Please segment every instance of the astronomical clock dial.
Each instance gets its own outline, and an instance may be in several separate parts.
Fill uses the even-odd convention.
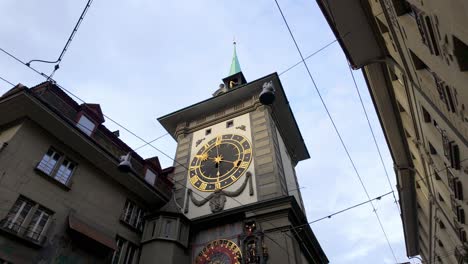
[[[238,180],[246,171],[250,165],[252,158],[252,150],[250,142],[243,136],[232,134],[227,134],[223,135],[219,135],[209,141],[203,146],[198,151],[190,163],[189,172],[189,178],[192,186],[201,191],[210,192],[228,187]]]
[[[215,240],[207,244],[200,252],[196,258],[195,264],[239,264],[242,256],[240,249],[235,243],[229,240],[223,239],[218,239],[220,240]]]

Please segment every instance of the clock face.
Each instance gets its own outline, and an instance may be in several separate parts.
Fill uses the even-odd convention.
[[[233,242],[229,240],[225,239],[220,239],[211,242],[206,245],[200,252],[196,258],[195,264],[240,264],[241,254],[240,248]]]
[[[189,172],[190,183],[197,189],[201,191],[210,192],[228,187],[239,179],[246,171],[250,165],[252,158],[252,150],[250,142],[243,136],[231,134],[220,135],[212,139],[200,148],[190,163]]]

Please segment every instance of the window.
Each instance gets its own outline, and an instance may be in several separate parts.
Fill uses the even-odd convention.
[[[228,128],[233,127],[234,123],[234,121],[232,120],[228,121],[226,123],[226,128]]]
[[[407,138],[411,138],[411,134],[404,128],[405,135]]]
[[[116,240],[117,249],[115,250],[113,254],[111,263],[114,264],[118,264],[120,259],[123,247],[126,241],[126,240],[122,239],[124,238],[117,237]]]
[[[376,18],[377,24],[382,34],[387,33],[389,32],[388,28],[376,15]]]
[[[26,217],[29,213],[34,205],[34,202],[22,196],[20,196],[15,203],[9,212],[7,216],[3,221],[2,225],[5,229],[6,228],[15,232],[18,232],[24,221]]]
[[[173,225],[174,224],[172,220],[167,219],[164,223],[164,227],[162,236],[167,238],[171,237],[173,232],[172,233]]]
[[[439,225],[440,229],[445,229],[446,228],[443,222],[441,221],[439,221]]]
[[[448,142],[448,150],[447,157],[450,162],[450,166],[455,169],[458,170],[462,169],[461,168],[460,153],[458,145],[453,141],[449,141],[451,142]]]
[[[464,210],[461,206],[457,206],[456,211],[457,211],[456,215],[457,213],[457,218],[458,222],[463,223],[461,224],[465,224],[465,217]]]
[[[438,195],[439,201],[444,202],[445,202],[445,201],[439,192]]]
[[[26,234],[26,236],[34,240],[39,241],[41,235],[52,213],[47,209],[41,206],[39,206],[37,210],[36,210],[28,227]]]
[[[420,31],[421,41],[422,41],[424,45],[428,46],[428,35],[426,29],[424,25],[424,18],[425,14],[415,6],[411,5],[412,13],[415,15],[413,16],[415,19],[418,27],[419,33]]]
[[[145,178],[146,181],[152,185],[154,185],[156,179],[156,175],[152,170],[148,169],[146,169]]]
[[[75,166],[74,163],[67,159],[64,159],[57,172],[55,176],[55,179],[64,184],[67,184],[68,180],[70,177],[72,173]]]
[[[139,207],[133,202],[129,200],[127,200],[125,206],[123,214],[121,218],[122,222],[123,221],[132,227],[135,228],[140,231],[143,231],[144,223],[144,217],[145,213],[143,209]]]
[[[416,69],[417,70],[427,69],[428,68],[426,64],[415,54],[410,50],[410,54],[413,62]]]
[[[436,56],[439,56],[440,54],[436,37],[434,31],[431,18],[429,16],[425,16],[425,18],[424,18],[426,23],[425,24],[427,28],[428,33],[431,44],[432,45],[429,45],[430,52]]]
[[[122,263],[125,264],[133,264],[138,263],[138,252],[139,248],[134,244],[121,237],[117,237],[116,240],[117,248],[114,252],[111,263],[114,264]]]
[[[409,13],[412,11],[410,4],[405,0],[392,0],[395,11],[398,17],[399,16],[404,15],[404,14]]]
[[[466,44],[455,36],[453,36],[453,38],[454,54],[457,60],[459,67],[461,71],[468,71],[468,45]]]
[[[53,170],[54,170],[55,166],[60,158],[61,158],[61,155],[54,151],[53,149],[49,149],[42,159],[38,166],[36,167],[48,175],[51,175]]]
[[[441,178],[437,172],[438,171],[434,171],[435,179],[439,181],[442,180]]]
[[[406,112],[404,107],[401,105],[399,101],[397,101],[397,106],[399,110],[399,112],[404,113],[402,112]]]
[[[205,135],[210,135],[212,131],[211,129],[206,129],[205,131]]]
[[[18,233],[27,238],[36,242],[42,242],[44,237],[44,232],[47,227],[53,213],[51,210],[37,204],[31,200],[23,196],[20,196],[15,203],[7,215],[6,218],[1,221],[1,226],[11,232]]]
[[[432,119],[431,116],[427,110],[423,107],[422,108],[423,118],[425,123],[430,123]]]
[[[81,116],[77,123],[77,127],[82,131],[89,136],[93,133],[96,127],[96,124],[87,117],[85,115],[81,115]]]
[[[454,192],[455,198],[462,201],[464,197],[463,196],[463,188],[462,183],[458,178],[454,178],[454,183],[453,181],[454,187]]]
[[[436,155],[437,153],[437,152],[433,145],[429,142],[428,143],[431,156],[432,155]]]
[[[439,238],[438,240],[438,245],[443,248],[444,246],[441,240]]]
[[[76,164],[69,159],[58,153],[58,152],[51,148],[47,152],[37,166],[36,169],[40,171],[53,178],[64,185],[68,185],[71,176],[76,166]]]
[[[131,264],[136,263],[135,260],[137,256],[137,252],[138,250],[137,246],[129,242],[127,242],[127,248],[124,262],[122,263],[125,264]]]

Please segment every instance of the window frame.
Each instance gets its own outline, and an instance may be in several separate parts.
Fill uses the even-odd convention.
[[[38,240],[46,229],[52,214],[50,210],[42,206],[38,206],[31,218],[28,226],[26,230],[25,236],[29,238],[34,240]],[[36,220],[34,220],[35,215],[39,212],[40,212],[39,218]],[[44,218],[44,214],[46,218],[45,223],[41,224],[41,222]],[[34,238],[34,235],[38,235],[38,239]],[[39,227],[40,231],[35,230]],[[34,225],[33,229],[31,226]]]
[[[117,250],[115,250],[112,256],[111,263],[114,264],[118,264],[120,263],[125,264],[129,264],[138,263],[140,247],[134,243],[122,237],[117,235],[116,238]],[[131,259],[128,258],[130,257]]]
[[[144,218],[145,214],[146,214],[145,210],[136,203],[129,199],[127,199],[124,206],[122,214],[120,220],[128,226],[138,231],[139,232],[143,232],[145,223]]]
[[[121,257],[126,241],[125,239],[119,236],[117,236],[116,239],[117,250],[114,250],[114,252],[112,256],[111,263],[114,264],[118,264],[120,261]],[[117,259],[116,258],[116,253],[118,254]],[[119,242],[121,242],[120,246],[119,247]]]
[[[5,222],[0,227],[2,229],[23,239],[31,242],[37,245],[42,245],[46,237],[45,235],[49,229],[50,224],[53,220],[54,212],[38,203],[20,194],[9,210],[7,216],[4,218]],[[26,212],[18,224],[17,222],[18,218],[23,213],[26,204],[30,205]],[[18,211],[14,212],[18,206],[16,205],[20,203]],[[35,216],[39,213],[40,217],[35,219]],[[45,214],[47,219],[43,222],[44,216]],[[15,224],[18,227],[13,228]]]
[[[75,172],[78,165],[75,161],[68,156],[59,151],[53,147],[49,147],[49,148],[38,163],[34,169],[39,172],[46,177],[51,179],[62,186],[66,186],[68,189],[71,185],[71,180]],[[45,157],[49,155],[51,151],[53,156],[49,156],[49,160],[52,159],[54,155],[59,155],[59,157],[56,161],[51,169],[47,170],[49,165],[42,165]],[[68,170],[70,174],[66,175],[65,181],[63,176],[67,170],[70,166],[74,167],[70,170]],[[66,168],[62,173],[62,167]],[[66,161],[69,165],[64,165]],[[46,163],[49,164],[49,162]]]
[[[35,203],[31,200],[21,195],[16,199],[16,200],[8,212],[5,218],[6,222],[6,223],[3,224],[3,227],[13,232],[17,233],[19,232],[21,227],[25,224],[25,221],[30,214],[33,209],[35,205]],[[24,211],[25,206],[29,204],[30,205],[25,214],[20,221],[20,223],[16,223],[18,219]],[[16,206],[19,201],[22,204],[18,207]],[[11,218],[10,214],[13,214],[12,220]],[[14,212],[16,207],[17,208],[18,208],[16,212]],[[15,225],[17,225],[17,228],[14,228]]]
[[[87,115],[82,112],[79,112],[77,116],[76,123],[77,124],[75,124],[78,129],[87,135],[91,137],[97,129],[98,125],[94,120]],[[85,118],[91,123],[95,125],[94,126],[92,130],[91,130],[80,123],[80,122],[83,116]],[[89,131],[89,135],[88,133]]]
[[[145,181],[153,186],[154,186],[157,180],[158,176],[158,174],[151,169],[150,168],[146,168],[145,172],[145,176],[144,177]],[[152,182],[148,181],[147,176],[148,176],[148,172],[154,175],[154,178]]]

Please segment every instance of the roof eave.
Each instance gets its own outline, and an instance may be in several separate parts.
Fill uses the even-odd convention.
[[[192,121],[191,118],[196,118],[187,114],[190,113],[195,114],[203,109],[203,113],[209,112],[208,108],[214,111],[223,107],[236,98],[247,98],[259,94],[263,86],[258,84],[263,81],[272,80],[276,87],[277,97],[272,106],[273,112],[277,112],[282,117],[275,120],[278,128],[286,127],[294,133],[289,133],[285,132],[286,128],[278,129],[283,138],[293,142],[294,146],[287,150],[293,153],[297,153],[297,155],[291,157],[295,163],[310,158],[310,156],[298,126],[297,122],[291,109],[279,77],[276,72],[229,90],[225,93],[205,100],[182,109],[159,118],[157,119],[173,138],[176,139],[176,126],[182,122]]]

